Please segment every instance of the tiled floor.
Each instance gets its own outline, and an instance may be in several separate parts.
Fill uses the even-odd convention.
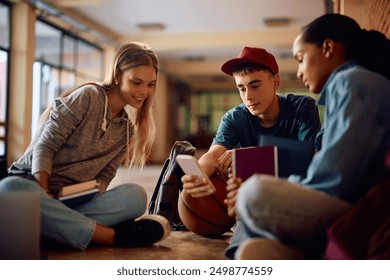
[[[42,254],[42,258],[52,260],[58,260],[62,259],[66,260],[76,260],[80,259],[89,260],[101,260],[110,259],[114,260],[125,259],[145,260],[149,259],[158,260],[225,260],[224,251],[231,237],[230,231],[217,239],[206,238],[193,233],[189,231],[173,231],[169,237],[153,246],[142,248],[129,248],[129,249],[110,247],[94,246],[89,248],[84,252],[79,251],[67,248],[63,248],[44,250]],[[114,186],[126,182],[130,182],[137,183],[144,186],[150,200],[162,168],[160,165],[153,165],[145,167],[143,170],[132,170],[120,169],[116,177],[110,186]]]

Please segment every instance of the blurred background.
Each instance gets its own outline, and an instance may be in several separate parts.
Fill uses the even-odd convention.
[[[148,43],[159,55],[161,62],[161,72],[159,77],[156,112],[158,137],[149,163],[162,163],[169,154],[172,144],[177,140],[189,140],[201,153],[209,147],[223,113],[241,102],[233,78],[222,73],[220,67],[224,61],[237,56],[244,46],[261,47],[274,54],[280,67],[281,85],[277,94],[293,93],[311,95],[296,77],[297,65],[291,54],[292,42],[303,26],[322,14],[329,13],[341,13],[353,17],[363,28],[379,30],[389,36],[390,1],[386,0],[190,0],[58,0],[46,1],[0,0],[0,157],[11,163],[22,155],[30,141],[40,114],[53,100],[67,90],[83,82],[92,80],[101,81],[111,58],[116,49],[124,42],[139,41]]]

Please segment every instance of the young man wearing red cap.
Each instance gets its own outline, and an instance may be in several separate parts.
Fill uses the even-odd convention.
[[[211,176],[217,173],[225,178],[232,163],[232,148],[258,146],[259,135],[269,135],[306,141],[314,141],[315,137],[321,126],[318,111],[315,100],[309,96],[287,95],[277,95],[276,92],[280,84],[279,69],[275,57],[264,49],[260,48],[245,47],[237,57],[227,61],[222,65],[221,70],[234,78],[243,103],[226,112],[222,119],[218,130],[210,148],[199,160],[200,165],[204,168],[207,174]],[[194,197],[202,197],[210,194],[208,185],[200,179],[190,175],[182,176],[183,188]]]

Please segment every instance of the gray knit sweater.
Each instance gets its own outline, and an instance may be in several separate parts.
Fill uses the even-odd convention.
[[[47,122],[40,128],[23,156],[13,165],[17,168],[23,170],[30,170],[34,174],[39,171],[46,171],[50,176],[49,188],[54,192],[65,185],[96,179],[104,190],[110,183],[120,165],[126,151],[127,132],[130,140],[133,135],[135,129],[130,121],[127,127],[128,117],[125,111],[121,118],[112,118],[109,107],[105,110],[105,93],[103,89],[93,85],[88,85],[82,87],[66,97],[56,99],[54,107]],[[106,110],[106,132],[102,127],[105,111]]]

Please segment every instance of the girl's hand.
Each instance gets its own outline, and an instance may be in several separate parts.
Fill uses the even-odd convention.
[[[228,215],[233,218],[239,218],[237,217],[236,208],[236,199],[238,190],[242,183],[242,179],[234,177],[232,174],[229,174],[229,179],[228,179],[226,188],[227,192],[227,197],[224,202],[228,207]]]
[[[49,184],[49,175],[45,172],[42,171],[35,173],[33,176],[34,181],[37,182],[44,191],[49,194],[50,193],[49,190],[48,186]]]

